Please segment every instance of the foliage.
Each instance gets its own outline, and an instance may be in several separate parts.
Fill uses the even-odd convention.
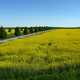
[[[8,32],[11,32],[12,29],[10,28],[8,28]]]
[[[2,25],[0,28],[0,39],[3,39],[7,38],[7,34],[4,28],[3,27]]]
[[[19,36],[23,34],[24,35],[31,34],[35,32],[35,33],[38,32],[52,29],[54,28],[50,27],[43,27],[39,26],[41,27],[28,27],[30,28],[24,27],[15,27],[17,28],[13,27],[8,27],[3,29],[3,27],[0,28],[4,31],[1,32],[1,36],[4,36],[5,39],[7,34],[7,38],[10,38],[15,36]],[[0,38],[0,39],[4,39],[2,38]],[[4,33],[4,34],[3,35],[3,33]]]
[[[30,33],[34,33],[34,28],[32,27],[29,28]]]
[[[14,32],[15,36],[20,36],[21,35],[20,28],[18,27],[15,28],[15,34]]]
[[[25,26],[23,33],[25,35],[27,35],[29,32],[28,28],[26,27]]]

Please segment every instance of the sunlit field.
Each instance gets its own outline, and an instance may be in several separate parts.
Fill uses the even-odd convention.
[[[0,80],[80,80],[80,29],[53,29],[53,30],[37,35],[31,36],[26,38],[13,40],[14,41],[9,41],[5,43],[0,44]]]

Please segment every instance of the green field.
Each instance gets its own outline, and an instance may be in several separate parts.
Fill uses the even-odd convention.
[[[9,41],[5,43],[1,44],[0,45],[0,80],[80,80],[80,29],[55,29],[41,34],[32,36],[27,38],[14,40],[13,41]]]

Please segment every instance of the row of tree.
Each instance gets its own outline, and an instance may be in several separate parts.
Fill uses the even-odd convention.
[[[53,28],[51,27],[47,27],[49,26],[43,27],[22,27],[10,28],[9,26],[9,28],[5,28],[1,26],[0,29],[0,39],[4,39],[7,38],[7,34],[8,35],[6,31],[6,29],[8,29],[8,32],[12,32],[13,28],[14,30],[14,35],[16,36],[25,35],[38,32],[43,31],[49,30]]]

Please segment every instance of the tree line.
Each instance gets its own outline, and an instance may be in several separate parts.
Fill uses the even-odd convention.
[[[14,36],[26,35],[29,34],[38,32],[43,31],[49,30],[54,28],[52,27],[47,27],[49,26],[42,27],[44,26],[36,27],[20,27],[10,28],[12,27],[4,28],[2,25],[0,28],[0,39],[6,39],[8,34],[7,33],[6,28],[10,34],[10,31],[11,33],[14,28]]]

